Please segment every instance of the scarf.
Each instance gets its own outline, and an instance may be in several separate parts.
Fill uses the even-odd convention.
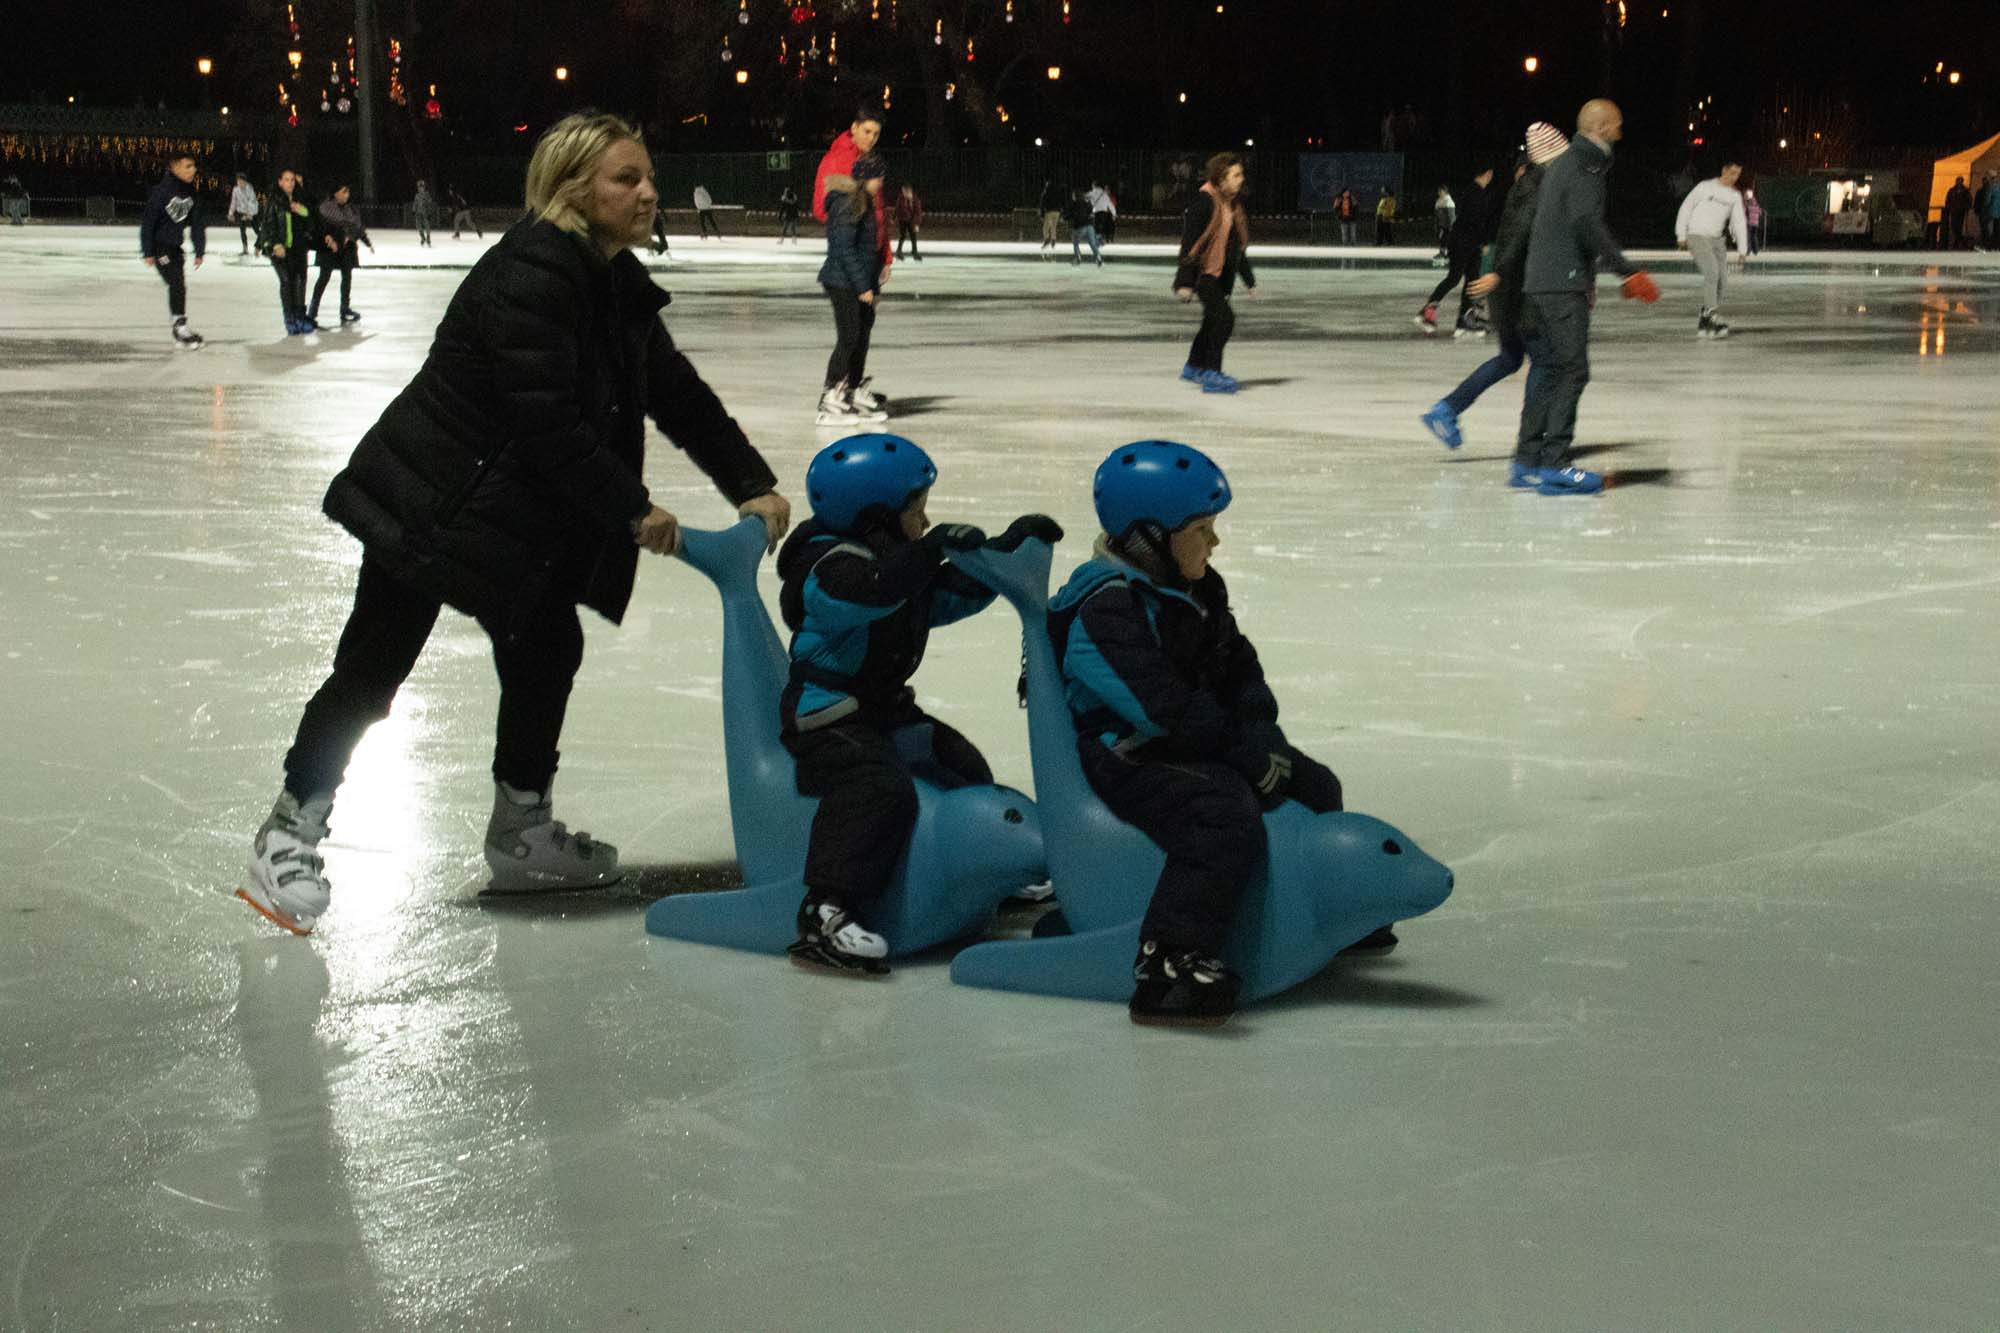
[[[1183,258],[1183,262],[1191,262],[1200,255],[1201,270],[1205,275],[1220,278],[1226,263],[1229,242],[1232,232],[1240,248],[1247,248],[1247,219],[1240,205],[1233,201],[1224,199],[1212,184],[1206,183],[1201,188],[1201,192],[1210,196],[1213,203],[1211,218],[1203,232]]]

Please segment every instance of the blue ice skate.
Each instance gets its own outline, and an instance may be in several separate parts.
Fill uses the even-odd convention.
[[[780,742],[779,702],[790,664],[756,586],[757,568],[765,549],[766,529],[761,519],[750,518],[723,532],[683,529],[681,557],[715,582],[723,602],[723,702],[726,768],[733,838],[747,888],[732,891],[678,895],[659,899],[646,913],[646,929],[655,935],[780,955],[797,938],[796,917],[805,892],[802,876],[817,800],[797,794],[793,759]],[[1002,900],[1045,879],[1038,810],[1028,796],[997,784],[943,789],[918,777],[919,815],[894,880],[865,914],[867,927],[888,939],[891,956],[909,954],[980,930]]]
[[[1032,539],[1010,555],[983,549],[952,554],[953,563],[1009,600],[1023,618],[1031,751],[1051,881],[1070,934],[978,943],[956,955],[950,971],[959,984],[1121,1002],[1131,995],[1139,926],[1166,858],[1147,836],[1113,816],[1089,788],[1076,755],[1076,738],[1046,626],[1051,548]],[[1315,815],[1293,801],[1265,815],[1269,854],[1244,896],[1222,956],[1241,975],[1243,1001],[1269,997],[1319,972],[1337,953],[1383,926],[1429,912],[1447,899],[1454,875],[1392,826],[1366,815],[1349,812]]]
[[[1442,443],[1451,449],[1458,449],[1463,443],[1463,437],[1459,426],[1457,413],[1448,402],[1441,400],[1421,415],[1422,424]]]

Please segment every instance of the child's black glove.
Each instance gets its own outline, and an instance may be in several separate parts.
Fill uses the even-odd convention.
[[[948,523],[933,527],[920,541],[934,557],[941,558],[946,552],[969,550],[983,545],[987,539],[983,530],[970,524]]]
[[[1255,735],[1240,742],[1224,755],[1224,761],[1247,780],[1258,797],[1262,808],[1268,811],[1276,808],[1284,801],[1293,770],[1292,760],[1281,735],[1272,728],[1268,733]]]
[[[994,549],[1003,552],[1014,552],[1026,540],[1031,538],[1038,539],[1052,546],[1064,537],[1063,529],[1049,516],[1038,514],[1028,514],[1017,517],[1000,536],[987,543]]]

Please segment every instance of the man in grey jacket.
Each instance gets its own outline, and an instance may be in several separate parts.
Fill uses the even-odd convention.
[[[1595,493],[1603,488],[1602,475],[1569,466],[1577,407],[1589,377],[1587,340],[1596,273],[1600,264],[1622,275],[1624,296],[1651,304],[1659,299],[1658,285],[1627,258],[1604,222],[1606,179],[1614,145],[1622,135],[1622,112],[1608,99],[1593,99],[1580,108],[1576,136],[1567,152],[1549,166],[1539,194],[1524,273],[1521,329],[1531,364],[1510,485],[1551,495]]]

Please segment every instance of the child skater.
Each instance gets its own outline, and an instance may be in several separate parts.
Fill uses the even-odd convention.
[[[925,507],[937,470],[923,449],[899,435],[861,433],[821,449],[808,468],[806,485],[814,517],[795,531],[779,554],[781,613],[792,634],[790,679],[781,699],[782,741],[795,759],[797,789],[821,800],[812,825],[797,941],[788,952],[798,967],[848,974],[883,975],[889,942],[863,924],[870,907],[890,881],[918,814],[914,774],[945,788],[990,783],[991,770],[970,740],[920,710],[908,682],[921,663],[930,630],[976,615],[995,599],[991,590],[945,563],[945,554],[986,544],[985,533],[966,523],[931,526]],[[1044,515],[1025,515],[991,544],[1012,551],[1028,536],[1058,541],[1062,530]]]
[[[1291,798],[1317,813],[1342,810],[1342,786],[1333,771],[1294,748],[1278,723],[1279,710],[1252,645],[1236,626],[1223,577],[1208,562],[1219,542],[1214,520],[1232,500],[1227,478],[1209,457],[1184,444],[1148,440],[1115,449],[1094,474],[1094,501],[1102,529],[1091,559],[1078,568],[1050,603],[1049,630],[1063,675],[1085,778],[1114,815],[1140,829],[1168,854],[1142,924],[1129,1014],[1136,1024],[1218,1026],[1234,1011],[1240,980],[1218,959],[1233,913],[1266,848],[1262,813]],[[1349,950],[1377,955],[1395,947],[1395,935],[1384,927]]]

